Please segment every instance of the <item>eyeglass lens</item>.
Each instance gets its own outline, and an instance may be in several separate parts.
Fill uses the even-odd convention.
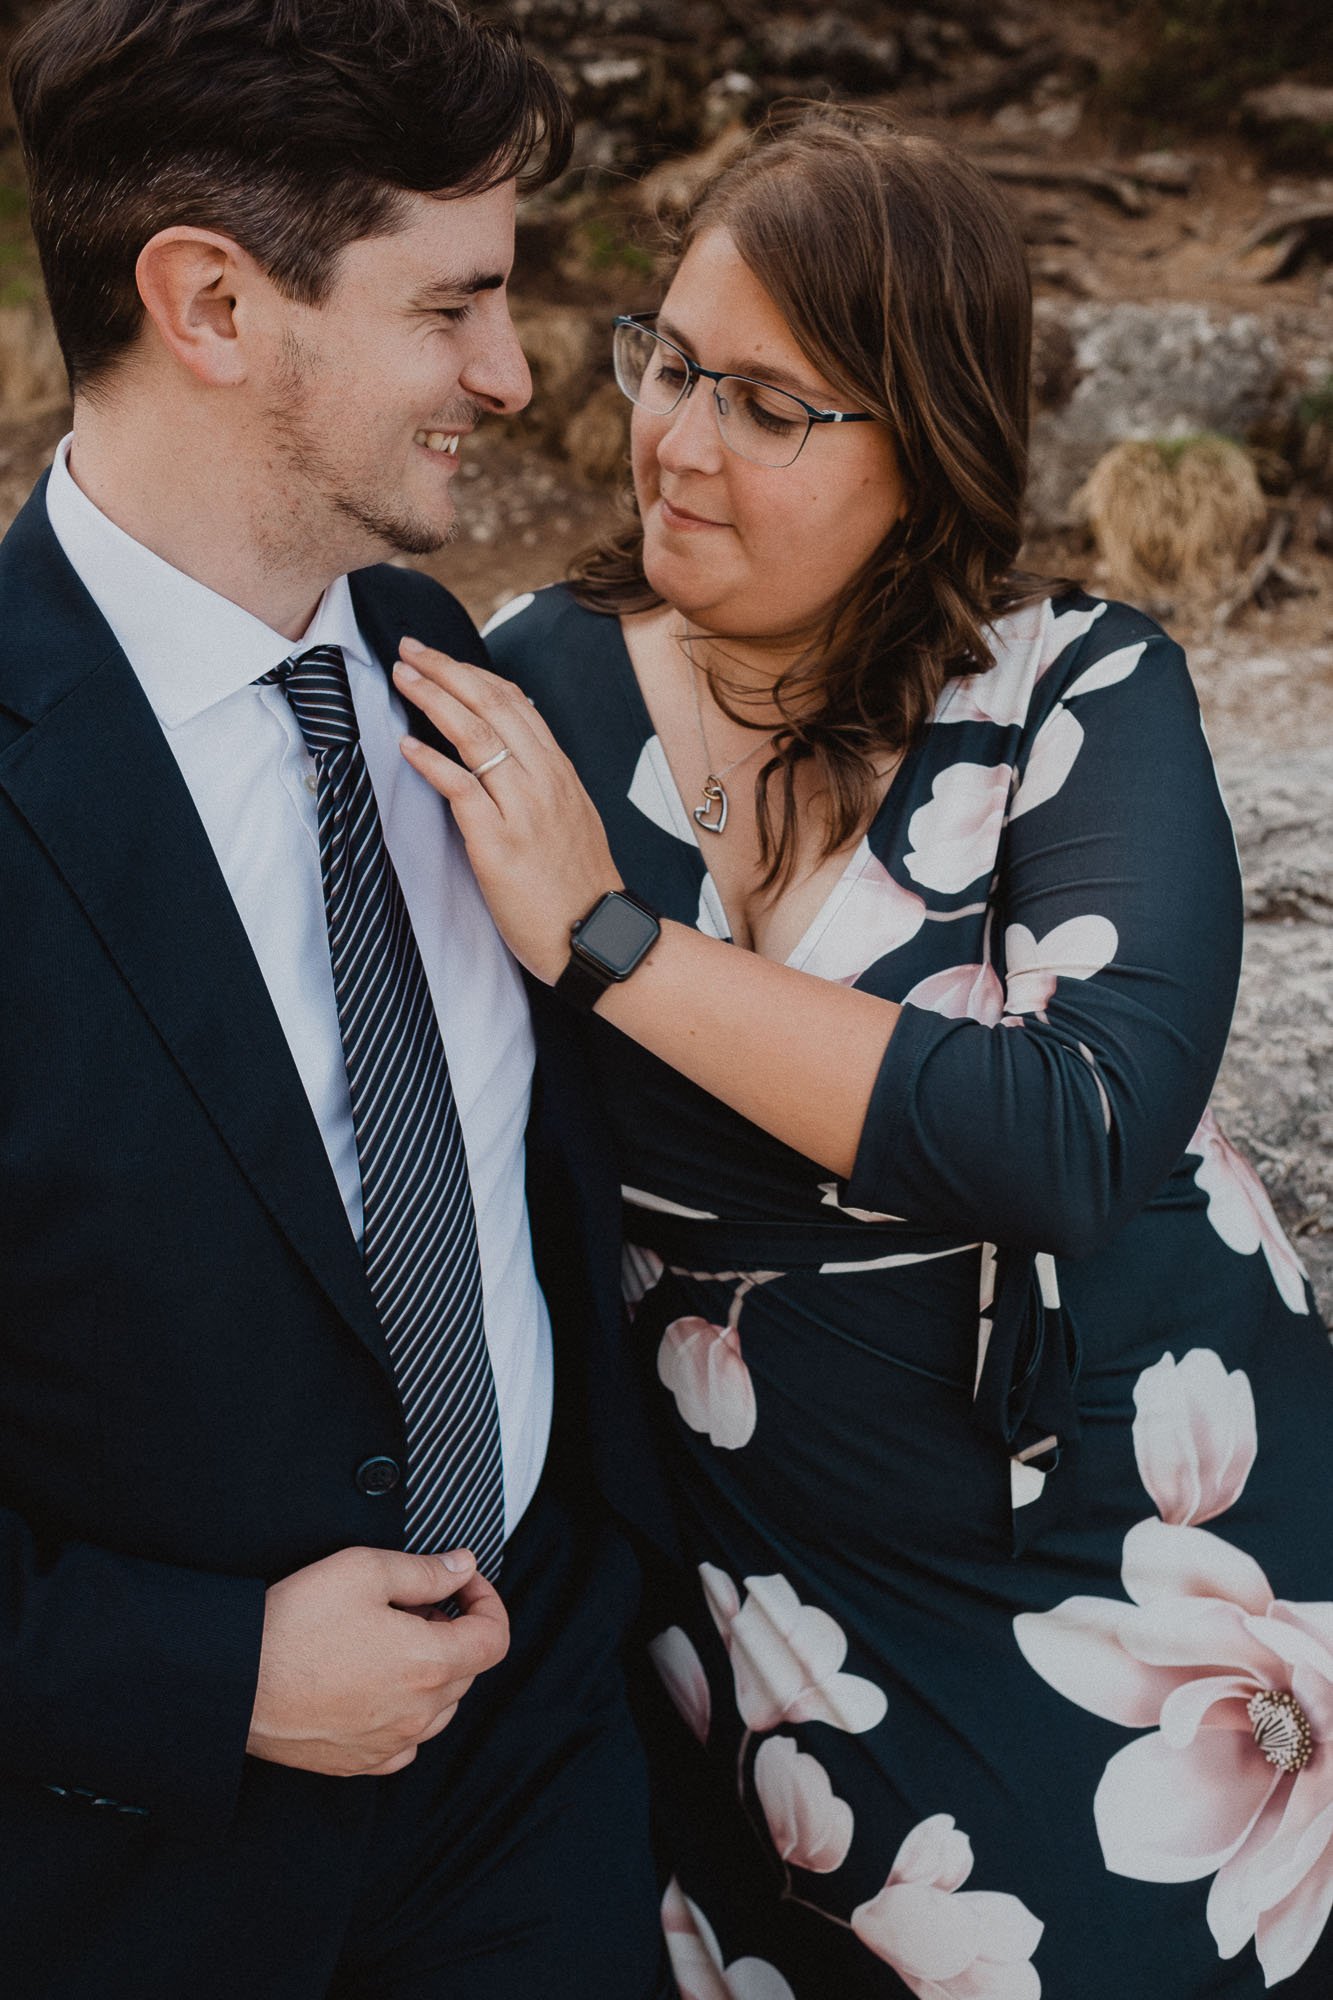
[[[782,391],[738,376],[725,376],[712,386],[718,429],[727,448],[750,462],[774,468],[792,463],[803,445],[811,424],[802,404]],[[613,353],[617,383],[628,398],[650,413],[666,416],[677,407],[689,385],[689,373],[679,352],[648,327],[620,326],[615,329]]]

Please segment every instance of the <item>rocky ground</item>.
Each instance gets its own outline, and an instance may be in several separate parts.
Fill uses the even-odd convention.
[[[1149,605],[1188,643],[1247,872],[1247,954],[1236,1025],[1217,1095],[1221,1119],[1258,1165],[1329,1309],[1333,1304],[1333,97],[1333,29],[1314,84],[1297,79],[1245,100],[1228,129],[1202,136],[1172,126],[1169,105],[1130,117],[1122,75],[1135,56],[1131,15],[1111,0],[1033,0],[1021,7],[949,0],[913,9],[868,1],[836,10],[724,0],[519,0],[506,8],[560,71],[580,121],[575,164],[561,186],[530,203],[521,218],[516,311],[537,384],[532,410],[510,426],[483,428],[464,447],[458,537],[431,565],[481,619],[514,593],[551,580],[616,515],[625,417],[606,362],[612,313],[653,305],[661,282],[651,210],[670,209],[773,102],[828,94],[890,103],[904,120],[968,147],[1002,179],[1028,240],[1038,296],[1031,564],[1109,585],[1079,511],[1078,489],[1102,453],[1123,438],[1220,431],[1248,445],[1263,481],[1268,516],[1262,539],[1206,597],[1166,593]],[[0,161],[0,517],[18,505],[67,421],[62,376],[40,306],[12,144]]]

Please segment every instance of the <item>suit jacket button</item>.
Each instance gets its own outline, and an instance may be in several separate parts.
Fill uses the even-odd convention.
[[[362,1462],[355,1471],[355,1482],[360,1492],[368,1497],[376,1497],[390,1493],[399,1485],[401,1475],[398,1463],[390,1456],[373,1456]]]

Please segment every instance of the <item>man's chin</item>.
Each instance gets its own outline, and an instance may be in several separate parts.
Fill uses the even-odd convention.
[[[436,553],[457,537],[458,531],[457,517],[451,509],[447,519],[432,519],[420,514],[383,512],[343,499],[338,502],[340,511],[349,519],[385,553],[410,557],[425,557]]]

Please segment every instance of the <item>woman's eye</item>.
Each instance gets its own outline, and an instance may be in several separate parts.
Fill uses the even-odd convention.
[[[664,362],[656,364],[654,372],[655,381],[667,388],[678,388],[684,385],[686,378],[686,372],[682,367]]]
[[[789,435],[803,420],[791,406],[776,407],[751,394],[744,401],[741,412],[745,418],[772,435],[783,436]]]

